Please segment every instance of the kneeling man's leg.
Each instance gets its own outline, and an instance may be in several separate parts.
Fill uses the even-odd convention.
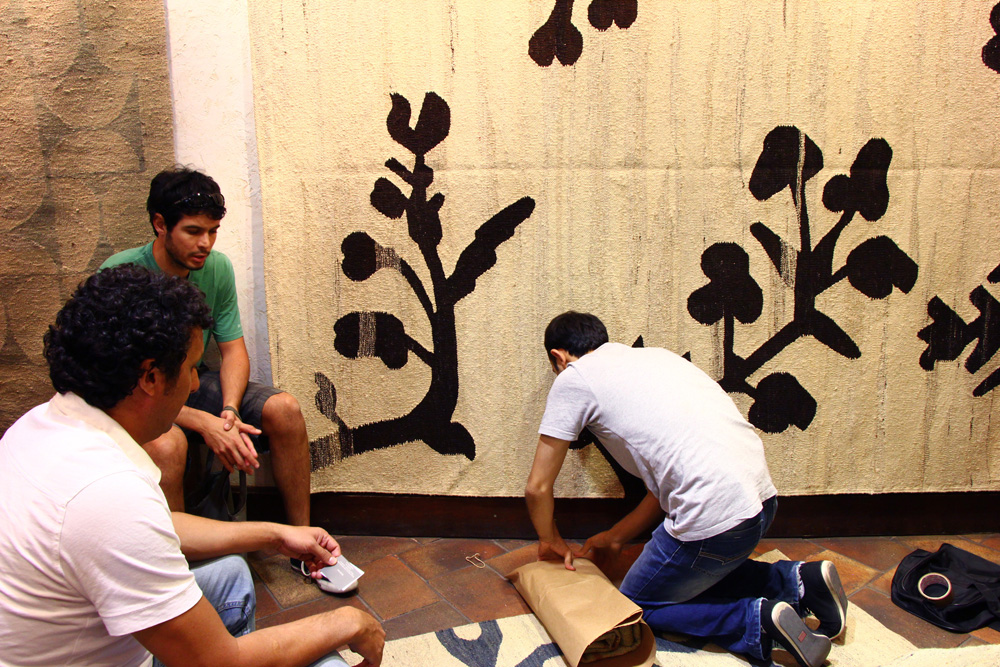
[[[254,618],[256,601],[252,577],[246,561],[240,555],[230,555],[211,560],[192,563],[191,570],[205,597],[216,610],[232,636],[241,636],[254,630],[255,626]]]

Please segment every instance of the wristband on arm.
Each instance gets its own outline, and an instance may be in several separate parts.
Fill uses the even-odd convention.
[[[236,408],[232,406],[227,405],[222,408],[221,412],[228,411],[232,412],[238,420],[243,421],[241,416],[239,412]]]

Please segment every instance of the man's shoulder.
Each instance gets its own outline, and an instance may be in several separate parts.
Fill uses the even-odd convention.
[[[105,260],[100,267],[103,269],[130,263],[140,265],[152,270],[159,270],[151,251],[152,242],[144,245],[124,250],[114,254]]]
[[[193,272],[189,274],[189,278],[199,274],[206,277],[210,277],[214,280],[225,279],[235,279],[235,275],[232,263],[228,256],[220,251],[213,249],[206,259],[204,267],[197,272]]]

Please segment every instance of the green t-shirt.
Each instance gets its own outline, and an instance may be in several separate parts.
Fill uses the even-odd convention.
[[[202,269],[189,271],[188,280],[202,291],[215,321],[212,329],[204,331],[204,342],[207,348],[211,335],[220,343],[232,341],[243,336],[236,292],[234,271],[230,261],[223,253],[213,250],[207,257]],[[101,265],[101,269],[130,263],[145,267],[155,272],[161,272],[153,254],[153,241],[144,246],[128,249],[111,256]]]

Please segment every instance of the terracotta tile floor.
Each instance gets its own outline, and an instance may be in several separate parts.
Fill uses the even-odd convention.
[[[339,539],[344,554],[366,572],[355,593],[345,596],[328,595],[290,569],[287,558],[269,553],[250,554],[250,562],[257,581],[257,627],[271,626],[348,604],[366,610],[382,621],[390,640],[467,624],[526,613],[530,611],[503,575],[535,558],[535,543],[523,540],[371,537],[347,536]],[[1000,564],[1000,534],[957,536],[878,537],[763,540],[757,551],[761,553],[776,548],[793,559],[828,559],[835,562],[850,601],[919,647],[950,647],[1000,643],[1000,632],[987,628],[968,634],[953,634],[937,628],[894,606],[889,596],[891,579],[899,560],[916,548],[935,550],[945,541]],[[642,548],[634,544],[627,549],[621,561],[608,569],[613,579],[620,578]]]

